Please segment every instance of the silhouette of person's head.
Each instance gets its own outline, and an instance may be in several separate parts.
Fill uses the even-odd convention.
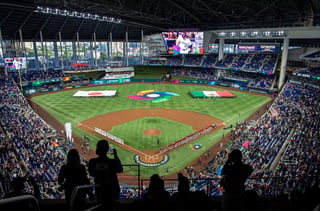
[[[105,140],[104,139],[99,141],[98,142],[96,148],[96,154],[99,156],[105,156],[109,149],[109,143]]]
[[[190,190],[188,178],[182,175],[180,177],[179,175],[178,182],[179,182],[178,185],[178,190],[179,192],[184,191],[182,192],[187,191],[189,191]]]
[[[232,162],[236,163],[240,163],[242,159],[242,154],[240,150],[239,149],[235,149],[229,154],[231,155],[229,155]]]
[[[71,166],[74,166],[80,164],[80,156],[78,150],[73,148],[74,149],[72,149],[68,152],[67,159],[67,164]]]
[[[156,190],[163,190],[164,188],[164,182],[160,177],[158,174],[153,174],[150,178],[149,189]]]

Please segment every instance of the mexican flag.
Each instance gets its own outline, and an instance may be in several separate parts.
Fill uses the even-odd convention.
[[[190,91],[191,95],[194,97],[200,98],[217,97],[225,97],[223,98],[230,97],[235,97],[235,95],[228,91]]]

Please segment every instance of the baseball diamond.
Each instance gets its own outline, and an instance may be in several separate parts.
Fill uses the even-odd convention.
[[[132,110],[127,110],[109,113],[94,117],[84,121],[78,124],[78,127],[86,131],[99,135],[104,138],[101,134],[97,134],[92,128],[98,127],[106,131],[111,130],[112,127],[126,122],[145,117],[153,116],[160,117],[183,123],[191,126],[197,131],[207,127],[212,124],[216,124],[219,126],[210,131],[210,133],[227,125],[220,120],[207,115],[200,114],[195,112],[171,109],[136,109]],[[163,158],[164,154],[159,152],[159,150],[148,150],[140,151],[136,149],[125,144],[121,144],[121,147],[125,148],[130,151],[136,154],[140,155],[141,162],[150,163],[155,163],[160,162]],[[146,131],[142,131],[143,133],[147,132],[151,136],[162,132],[156,129],[149,129]],[[118,144],[114,140],[113,143]],[[150,156],[154,156],[151,160]],[[111,139],[108,140],[112,141]]]
[[[133,133],[148,140],[153,140],[153,147],[145,148],[140,150],[127,144],[128,140],[124,138],[124,144],[119,144],[108,139],[112,145],[117,148],[124,163],[127,164],[141,164],[141,177],[146,177],[157,168],[159,168],[159,173],[167,177],[174,176],[174,172],[182,170],[187,165],[193,165],[203,153],[208,152],[213,150],[212,156],[225,147],[230,140],[230,126],[236,123],[237,119],[246,119],[251,115],[256,115],[256,110],[266,108],[266,104],[272,101],[269,96],[257,93],[251,93],[234,89],[228,88],[228,90],[234,93],[239,97],[220,99],[201,99],[193,98],[187,93],[191,90],[220,90],[220,87],[187,85],[138,83],[127,83],[129,84],[98,86],[90,88],[96,90],[106,89],[118,90],[120,94],[116,97],[112,98],[70,98],[77,90],[71,90],[51,92],[53,94],[40,94],[32,95],[30,102],[35,111],[45,120],[51,125],[59,131],[64,130],[63,123],[72,118],[82,119],[82,121],[74,122],[73,137],[74,139],[73,146],[79,149],[86,160],[95,157],[95,140],[103,138],[107,138],[95,131],[109,131],[127,124],[146,118],[158,118],[162,121],[176,122],[182,130],[186,127],[191,127],[191,131],[169,139],[164,137],[168,133],[163,129],[159,129],[159,125],[154,127],[137,128],[129,128],[125,127],[125,131],[118,134],[119,137],[131,135]],[[156,103],[121,97],[127,93],[136,93],[140,90],[151,88],[158,90],[172,91],[181,95],[164,102]],[[201,149],[195,151],[190,148],[188,144],[184,144],[173,150],[168,151],[164,153],[159,153],[161,149],[185,137],[214,124],[218,126],[202,137],[198,137],[202,145]],[[81,151],[81,147],[86,141],[82,138],[84,130],[89,138],[90,136],[90,150],[85,152]],[[222,137],[224,143],[222,148],[215,149]],[[180,132],[171,128],[171,135],[175,135]],[[149,143],[139,140],[137,144],[148,145]],[[65,104],[64,110],[58,109],[59,106]],[[100,102],[91,109],[93,102]],[[137,176],[134,174],[130,173],[126,176]],[[236,111],[242,110],[241,114]],[[213,116],[220,116],[219,119]],[[177,163],[172,166],[172,162]],[[247,113],[243,112],[247,109]]]

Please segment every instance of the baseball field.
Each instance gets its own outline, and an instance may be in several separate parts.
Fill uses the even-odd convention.
[[[80,137],[87,136],[91,147],[94,149],[97,141],[105,137],[101,131],[107,132],[122,140],[124,144],[110,140],[111,146],[117,150],[123,164],[141,164],[141,177],[148,177],[155,173],[162,175],[168,175],[181,170],[215,145],[226,133],[230,132],[230,126],[245,120],[262,106],[269,101],[270,97],[234,90],[227,90],[236,96],[232,98],[195,98],[190,95],[190,91],[223,91],[228,89],[213,86],[158,83],[131,83],[125,84],[86,87],[81,89],[71,89],[32,97],[32,101],[36,103],[62,124],[71,122],[73,135]],[[217,125],[213,129],[182,145],[166,152],[160,153],[162,149],[213,124]],[[72,96],[79,90],[97,92],[114,90],[118,93],[113,97],[76,97]],[[146,100],[139,97],[131,97],[147,91],[160,100]],[[128,174],[137,174],[128,170]],[[96,131],[100,128],[100,134]]]

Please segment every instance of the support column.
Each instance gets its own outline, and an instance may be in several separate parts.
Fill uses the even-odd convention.
[[[95,59],[93,51],[93,45],[94,47],[93,41],[90,40],[89,49],[90,47],[90,66],[94,66],[95,62]]]
[[[53,67],[59,67],[59,58],[58,53],[57,42],[55,41],[53,42],[54,56],[54,63]]]
[[[143,49],[144,43],[144,33],[142,28],[141,33],[141,37],[140,46],[140,50],[141,64],[145,63],[144,62],[144,58],[143,53],[144,53]]]
[[[281,90],[284,83],[286,71],[286,67],[288,55],[289,39],[290,38],[284,38],[283,42],[281,58],[280,75],[279,74],[278,88],[279,92]]]
[[[126,31],[125,36],[125,44],[124,42],[125,46],[124,48],[123,48],[125,52],[124,53],[125,58],[124,59],[125,63],[124,66],[128,66],[129,59],[128,58],[128,31]]]
[[[76,43],[74,43],[73,48],[74,55],[73,62],[77,64],[79,62],[80,48],[79,32],[77,32],[76,35]]]
[[[109,64],[111,67],[111,63],[112,49],[112,41],[113,43],[112,38],[112,32],[110,32],[109,37],[108,53],[108,58]]]
[[[35,56],[34,54],[35,60],[35,69],[37,70],[41,69],[39,67],[39,60],[38,55],[39,57],[36,43],[36,41],[33,41],[33,46],[34,52]]]
[[[61,68],[63,71],[64,67],[64,59],[63,52],[64,54],[63,50],[62,41],[61,32],[60,31],[58,32],[60,45],[61,57]]]
[[[40,35],[41,47],[42,55],[43,59],[42,57],[43,64],[43,68],[45,72],[46,70],[46,56],[43,55],[45,55],[44,52],[43,40],[43,36],[42,31],[40,31]]]
[[[93,50],[94,53],[93,64],[96,68],[98,66],[97,62],[98,58],[97,53],[97,49],[96,36],[96,32],[94,32],[93,35],[93,45],[94,51]]]
[[[219,40],[219,50],[218,57],[218,61],[222,60],[224,55],[224,40],[225,39],[221,38]]]
[[[20,46],[26,60],[26,53],[24,44],[23,40],[22,29],[19,29],[19,30]],[[19,80],[21,91],[23,93],[22,79],[21,76],[21,69],[19,66],[18,70]],[[27,72],[27,69],[25,69],[25,72]],[[17,52],[16,53],[17,55]]]
[[[0,43],[3,56],[2,54],[2,56],[3,60],[5,58],[5,54],[6,54],[5,50],[3,46],[3,41],[1,27],[0,30]],[[7,67],[6,64],[4,70],[5,68],[5,75],[7,76],[8,75],[7,71]],[[3,63],[5,63],[4,60]]]

